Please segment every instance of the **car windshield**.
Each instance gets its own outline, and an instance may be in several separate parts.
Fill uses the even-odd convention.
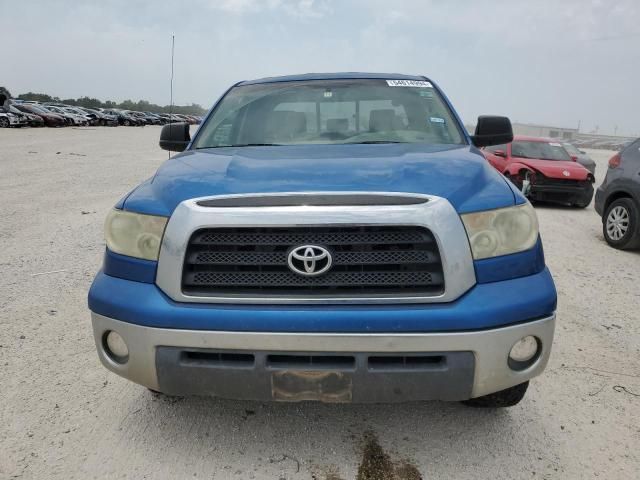
[[[522,158],[539,159],[565,161],[570,161],[571,159],[567,152],[560,143],[536,141],[515,141],[512,145],[512,156]]]
[[[438,92],[426,81],[364,79],[360,80],[335,80],[278,82],[235,87],[225,96],[203,126],[194,143],[196,149],[222,147],[260,145],[340,144],[359,143],[398,143],[465,144],[459,124]]]
[[[578,148],[573,145],[574,144],[567,143],[563,143],[563,146],[568,153],[574,155],[578,155],[581,153],[578,149]]]
[[[49,113],[46,109],[33,105],[29,105],[31,106],[25,106],[24,108],[34,111],[38,113],[45,113],[43,114]]]

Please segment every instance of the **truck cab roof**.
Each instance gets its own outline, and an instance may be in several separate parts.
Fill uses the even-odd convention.
[[[426,77],[418,75],[410,75],[394,73],[378,73],[356,72],[335,72],[333,73],[311,73],[291,75],[270,77],[244,81],[238,83],[237,85],[248,85],[269,83],[301,81],[324,80],[357,79],[378,79],[401,80],[408,80],[419,81],[428,80]]]

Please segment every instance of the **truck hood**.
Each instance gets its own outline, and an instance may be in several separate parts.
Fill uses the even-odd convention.
[[[400,192],[435,195],[448,199],[459,213],[504,207],[525,201],[512,191],[504,177],[494,170],[475,147],[413,144],[375,144],[371,145],[314,145],[226,148],[187,151],[168,160],[159,168],[155,176],[142,184],[121,201],[118,206],[135,212],[169,216],[180,202],[193,198],[228,194],[319,191]]]
[[[524,158],[518,157],[514,157],[514,161],[526,165],[549,178],[585,181],[590,173],[584,166],[577,162],[569,161],[562,161],[535,159]]]

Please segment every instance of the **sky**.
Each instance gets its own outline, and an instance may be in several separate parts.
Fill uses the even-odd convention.
[[[0,85],[4,85],[15,95],[31,91],[67,98],[86,96],[107,100],[143,99],[158,104],[170,103],[171,36],[175,34],[174,101],[178,104],[198,103],[207,108],[232,84],[241,80],[296,73],[343,71],[391,72],[426,75],[443,89],[465,122],[473,125],[479,114],[503,114],[515,122],[544,124],[609,134],[640,135],[640,28],[640,1],[634,0],[213,0],[147,1],[137,0],[83,1],[67,0],[0,0]]]

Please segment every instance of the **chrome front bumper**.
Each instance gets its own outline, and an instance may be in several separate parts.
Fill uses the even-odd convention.
[[[548,362],[554,333],[555,315],[538,320],[505,327],[486,330],[450,333],[360,334],[334,333],[281,333],[184,330],[146,327],[109,318],[92,312],[92,320],[94,335],[99,357],[106,368],[130,380],[154,390],[161,390],[158,368],[158,351],[165,347],[175,347],[251,353],[258,352],[311,352],[337,354],[390,354],[442,352],[471,352],[473,356],[473,372],[469,387],[470,397],[476,397],[499,391],[524,382],[541,373]],[[523,370],[515,371],[510,368],[507,361],[509,352],[513,344],[528,334],[539,338],[541,349],[539,355],[534,363]],[[123,337],[129,349],[129,356],[126,363],[116,363],[105,350],[104,338],[107,331],[115,331]],[[226,374],[233,376],[233,371],[227,370]],[[367,382],[366,375],[359,380]],[[428,398],[442,398],[436,395]],[[372,382],[377,377],[371,376]]]

